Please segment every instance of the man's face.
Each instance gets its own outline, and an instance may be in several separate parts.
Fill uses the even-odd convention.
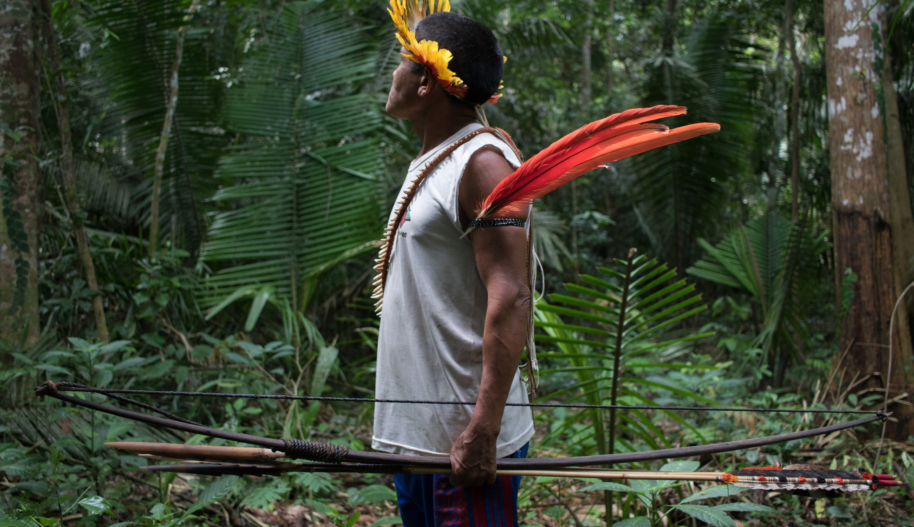
[[[413,62],[406,58],[401,56],[401,62],[392,74],[393,79],[385,109],[387,113],[393,117],[404,119],[408,119],[419,101],[419,91],[424,74],[412,72]],[[406,53],[405,49],[401,48],[401,53]]]

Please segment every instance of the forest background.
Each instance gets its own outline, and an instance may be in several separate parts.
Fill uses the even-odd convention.
[[[386,525],[398,523],[390,477],[291,474],[278,478],[173,478],[139,471],[146,461],[102,446],[111,439],[221,444],[37,400],[30,389],[46,378],[113,388],[372,397],[378,320],[369,297],[378,238],[418,142],[407,125],[382,112],[399,48],[382,1],[126,0],[7,0],[0,4],[0,393],[0,524],[5,525]],[[507,130],[528,156],[585,123],[624,109],[662,104],[687,105],[689,114],[668,123],[718,122],[722,132],[615,163],[555,192],[536,205],[535,241],[544,269],[537,314],[541,401],[610,404],[881,409],[893,411],[878,466],[910,478],[912,439],[910,298],[895,304],[914,277],[914,225],[910,190],[914,173],[914,1],[600,0],[537,2],[454,0],[454,10],[491,26],[507,54],[504,98],[486,108],[490,122]],[[911,524],[911,487],[835,498],[757,492],[700,495],[695,485],[608,487],[568,479],[526,478],[520,496],[522,525],[810,525]],[[823,415],[539,409],[531,456],[581,455],[723,441],[819,426],[836,419]],[[171,398],[143,399],[190,419],[225,430],[328,441],[363,450],[371,442],[371,404]],[[845,469],[874,468],[881,427],[682,462],[681,471],[798,461]]]

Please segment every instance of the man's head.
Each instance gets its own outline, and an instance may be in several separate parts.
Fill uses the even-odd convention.
[[[472,19],[449,12],[431,14],[420,21],[416,29],[416,40],[431,40],[437,42],[440,48],[449,50],[454,55],[447,66],[469,87],[463,101],[447,93],[425,66],[404,58],[394,73],[386,109],[393,117],[408,118],[422,107],[434,106],[440,104],[455,104],[470,107],[485,103],[498,89],[502,78],[504,58],[499,43],[490,29]]]

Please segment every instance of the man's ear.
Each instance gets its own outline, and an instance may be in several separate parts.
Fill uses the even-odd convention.
[[[424,68],[417,90],[417,94],[421,97],[425,96],[431,93],[432,90],[436,81],[432,76],[428,68]]]

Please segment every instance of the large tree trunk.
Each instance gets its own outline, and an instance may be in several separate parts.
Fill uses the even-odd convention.
[[[39,334],[38,293],[38,232],[40,179],[35,155],[37,151],[39,122],[39,83],[34,24],[34,3],[30,0],[11,0],[0,12],[0,122],[8,131],[0,130],[0,241],[0,342],[28,347],[37,341]],[[0,365],[7,366],[13,359],[0,348]]]
[[[594,0],[585,0],[587,7],[587,13],[584,28],[584,38],[581,49],[582,61],[582,86],[581,95],[582,109],[585,115],[585,121],[589,121],[589,110],[592,99],[592,34],[594,15],[593,8],[594,4]]]
[[[888,27],[883,27],[883,38],[885,54],[883,64],[883,87],[885,106],[887,161],[892,232],[894,274],[896,295],[901,295],[906,287],[914,280],[914,225],[909,192],[902,132],[892,70],[890,47],[885,38]],[[903,364],[910,364],[914,356],[909,315],[912,304],[911,298],[906,298],[898,307],[896,322],[898,329],[896,336],[898,344],[897,349]],[[908,376],[904,375],[901,380],[907,385]]]
[[[73,150],[65,79],[61,68],[59,51],[53,26],[51,6],[49,0],[41,0],[43,28],[48,47],[48,54],[54,74],[57,94],[55,107],[57,114],[61,140],[61,150],[60,167],[67,207],[73,226],[79,257],[89,289],[94,293],[93,307],[98,337],[106,345],[109,341],[102,296],[100,295],[93,261],[89,251],[88,241],[78,198],[73,165]]]
[[[675,38],[677,0],[665,0],[666,27],[664,29],[662,40],[662,54],[664,59],[662,67],[666,96],[666,104],[673,104],[671,60],[672,61]],[[685,267],[680,266],[680,269],[685,269]]]
[[[876,65],[882,51],[873,44],[871,24],[879,24],[881,7],[874,8],[865,22],[854,28],[876,0],[846,0],[846,2],[824,2],[833,218],[835,239],[835,265],[839,304],[841,296],[841,285],[845,270],[849,269],[857,275],[852,303],[842,323],[840,349],[852,346],[851,359],[861,378],[873,374],[885,376],[889,366],[889,352],[883,346],[888,344],[890,318],[896,298],[893,258],[893,248],[884,127],[877,94],[877,84],[883,82]],[[895,405],[892,409],[898,424],[889,431],[898,439],[905,440],[914,430],[914,408],[906,405]],[[904,359],[911,352],[898,345],[893,357],[891,396],[905,392],[907,388]],[[881,387],[878,377],[872,377],[864,387]],[[897,332],[895,342],[901,344],[903,340]]]
[[[884,58],[883,84],[886,114],[885,118],[886,128],[887,163],[893,239],[893,248],[896,282],[896,292],[900,294],[903,290],[914,278],[914,217],[911,209],[902,131],[892,71],[892,56],[887,52]],[[889,50],[890,46],[886,45],[884,49]]]
[[[159,213],[160,197],[165,158],[173,120],[175,115],[179,91],[179,71],[183,56],[183,46],[190,19],[194,14],[199,6],[201,0],[193,0],[188,10],[188,23],[179,29],[176,39],[175,57],[170,74],[168,88],[169,92],[166,102],[166,113],[154,163],[154,177],[151,208],[150,243],[150,259],[154,259],[159,243],[159,224],[160,220]]]
[[[799,217],[799,175],[800,147],[798,126],[799,118],[799,108],[801,81],[801,64],[797,52],[794,31],[794,0],[786,0],[785,31],[794,72],[794,76],[790,109],[790,134],[791,140],[790,169],[791,183],[791,221],[796,222]]]
[[[614,0],[609,0],[609,22],[607,32],[608,53],[607,56],[607,86],[606,91],[610,98],[611,97],[614,84],[614,69],[613,64],[615,53],[614,47],[615,37],[614,31],[615,17],[615,9]]]

